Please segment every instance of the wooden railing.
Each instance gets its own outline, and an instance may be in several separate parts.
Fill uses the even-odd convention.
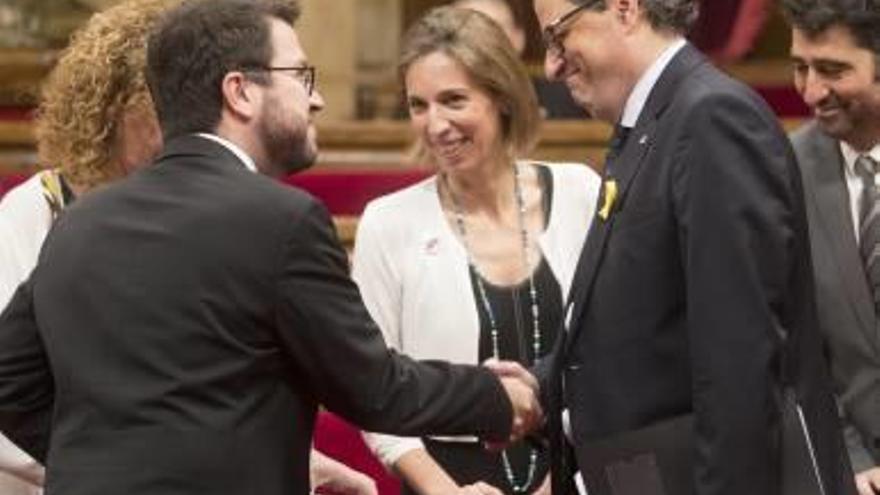
[[[414,166],[407,158],[409,148],[413,138],[411,129],[405,122],[391,121],[328,123],[320,125],[318,130],[320,154],[319,161],[310,173],[334,174],[361,171],[392,174],[404,172],[406,168]],[[602,163],[610,130],[608,125],[592,121],[547,121],[542,127],[540,141],[533,155],[537,159],[555,161],[584,162],[596,167]],[[34,170],[35,157],[33,133],[29,122],[0,122],[0,174],[28,174]],[[341,239],[350,246],[353,241],[358,219],[356,211],[335,214],[334,219]],[[800,124],[800,120],[782,120],[784,128],[791,129]]]
[[[402,121],[353,121],[325,123],[318,125],[318,136],[320,152],[317,169],[332,168],[358,169],[362,168],[395,169],[410,166],[410,162],[407,158],[413,135],[409,125]],[[610,126],[594,121],[546,121],[542,126],[539,142],[531,157],[536,159],[555,161],[588,162],[593,165],[602,163],[606,143],[610,135]],[[0,121],[0,174],[21,173],[32,169],[35,163],[35,144],[31,124],[27,121]],[[790,129],[801,123],[800,119],[786,119],[781,122],[786,128]]]

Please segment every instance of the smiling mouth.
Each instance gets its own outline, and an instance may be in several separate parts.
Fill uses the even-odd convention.
[[[841,111],[840,107],[835,107],[831,108],[817,108],[814,112],[816,118],[823,119],[829,119],[834,117],[838,115]]]
[[[432,147],[437,156],[445,158],[453,158],[459,156],[467,145],[468,141],[464,139],[460,139],[453,142],[441,143],[435,143]]]

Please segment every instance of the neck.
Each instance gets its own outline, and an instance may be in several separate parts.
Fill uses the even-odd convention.
[[[513,164],[505,158],[490,166],[467,172],[444,173],[445,185],[459,207],[466,213],[482,213],[497,219],[504,217],[505,213],[516,208],[516,201],[514,195],[514,175]]]
[[[639,34],[633,38],[633,65],[636,69],[637,75],[635,81],[660,57],[662,53],[678,40],[681,36],[675,33],[663,31],[657,31],[646,25]]]
[[[640,32],[628,41],[630,48],[627,54],[629,60],[627,64],[631,69],[628,79],[629,85],[628,95],[621,104],[619,112],[611,122],[612,124],[618,122],[622,116],[623,109],[629,97],[639,81],[653,64],[659,59],[663,52],[680,38],[677,34],[656,31],[649,27],[642,27]]]
[[[253,160],[255,166],[258,172],[264,175],[277,178],[281,176],[281,172],[271,166],[271,161],[265,148],[258,137],[254,135],[253,131],[245,126],[226,123],[221,121],[214,133],[218,136],[228,141],[236,146]]]

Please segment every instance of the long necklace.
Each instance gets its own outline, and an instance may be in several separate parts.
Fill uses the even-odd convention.
[[[530,301],[531,305],[533,340],[533,364],[537,364],[540,358],[541,348],[541,332],[539,322],[539,310],[533,272],[531,268],[529,250],[529,235],[525,220],[526,210],[520,180],[520,173],[518,165],[514,164],[514,194],[516,200],[522,252],[522,261],[528,276]],[[447,176],[442,175],[454,210],[456,223],[466,251],[468,264],[474,274],[481,303],[489,319],[493,357],[500,360],[500,348],[499,344],[500,334],[495,315],[490,303],[483,281],[471,256],[462,208],[451,188]],[[518,483],[506,450],[502,451],[502,462],[506,477],[514,493],[526,493],[534,481],[537,468],[538,452],[534,447],[530,447],[528,468],[525,482]]]

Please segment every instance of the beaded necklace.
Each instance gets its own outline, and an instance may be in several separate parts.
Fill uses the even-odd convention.
[[[541,332],[539,322],[539,311],[533,273],[531,267],[529,252],[529,235],[525,220],[526,210],[520,180],[520,172],[518,164],[514,164],[514,192],[516,200],[522,251],[522,261],[528,274],[529,290],[531,306],[533,338],[533,364],[537,364],[540,358],[541,348]],[[500,331],[482,279],[470,253],[466,227],[462,208],[451,188],[447,175],[442,175],[444,183],[454,209],[455,220],[465,248],[468,265],[474,274],[481,304],[488,316],[493,357],[501,360],[499,343]],[[529,448],[529,462],[526,478],[522,483],[518,482],[506,451],[502,451],[502,462],[506,477],[514,493],[526,493],[534,481],[537,468],[538,451],[533,447]]]

